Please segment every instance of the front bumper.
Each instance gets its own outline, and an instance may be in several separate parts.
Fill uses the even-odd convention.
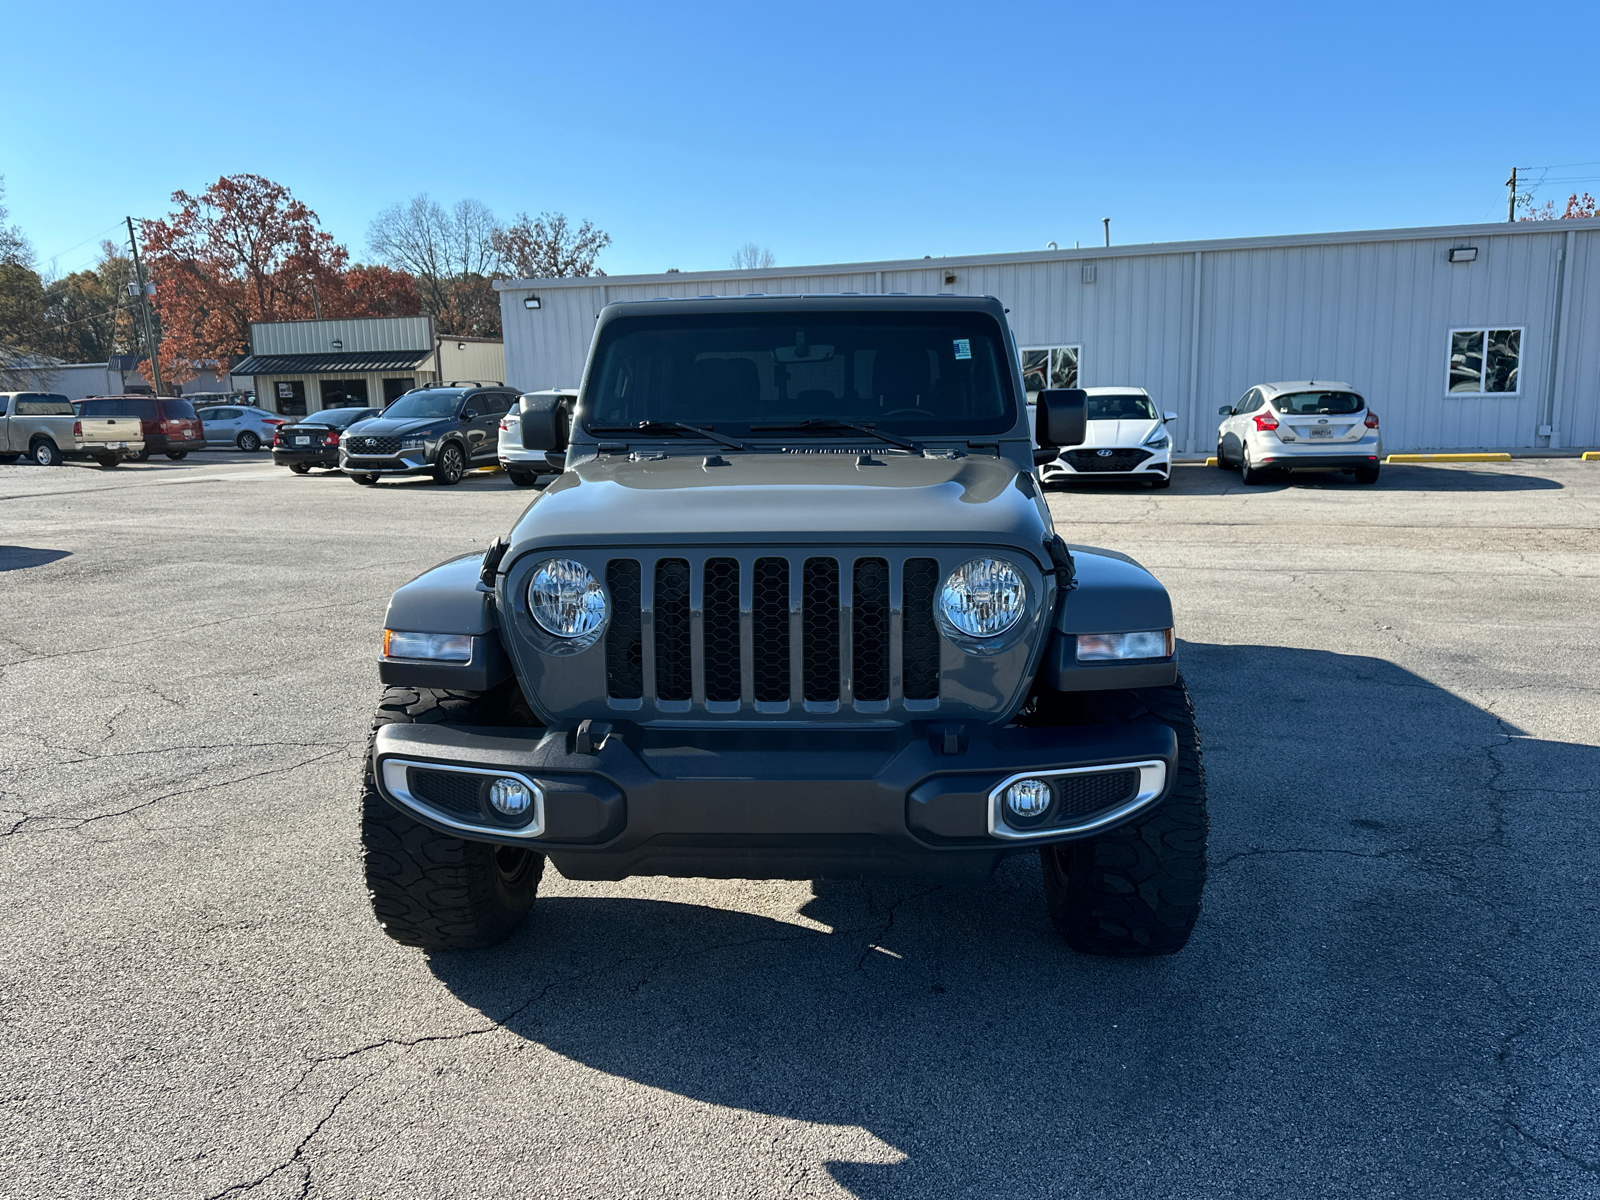
[[[347,474],[395,475],[415,475],[431,473],[434,467],[428,460],[426,451],[422,448],[403,451],[400,455],[376,457],[340,455],[339,468]]]
[[[1169,476],[1171,468],[1170,453],[1166,451],[1150,451],[1144,447],[1126,447],[1113,449],[1142,450],[1153,455],[1129,469],[1098,471],[1075,468],[1063,458],[1058,458],[1042,465],[1039,469],[1041,479],[1047,483],[1070,479],[1102,480],[1135,479],[1155,477],[1164,478]]]
[[[883,732],[646,730],[634,725],[584,723],[576,729],[491,730],[432,725],[388,725],[376,732],[374,772],[385,799],[423,824],[470,839],[539,849],[567,878],[616,880],[632,875],[806,879],[908,875],[945,878],[981,878],[1006,854],[1044,843],[1074,840],[1126,822],[1162,801],[1176,770],[1177,738],[1165,725],[1035,729],[932,722]],[[1118,771],[1134,790],[1109,797],[1100,809],[1078,807],[1043,830],[1008,826],[998,800],[1001,787],[1016,775],[1046,772],[1084,780]],[[520,829],[498,822],[479,799],[449,806],[420,798],[436,771],[456,772],[474,787],[498,773],[520,777],[538,792],[535,811]]]

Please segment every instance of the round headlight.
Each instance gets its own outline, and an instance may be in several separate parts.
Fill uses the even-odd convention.
[[[600,583],[583,564],[573,560],[548,560],[534,570],[527,589],[529,609],[539,626],[554,636],[565,639],[589,638],[597,633],[606,616],[606,598]]]
[[[1026,611],[1027,589],[1024,579],[1015,567],[1001,559],[984,557],[970,560],[958,567],[946,578],[939,596],[940,612],[955,630],[970,637],[993,638],[1007,631],[1019,621]]]

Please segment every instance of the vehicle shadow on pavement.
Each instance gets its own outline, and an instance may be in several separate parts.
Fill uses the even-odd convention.
[[[1172,493],[1205,494],[1269,492],[1286,488],[1309,489],[1347,489],[1357,492],[1378,491],[1465,492],[1504,492],[1562,490],[1565,485],[1547,477],[1513,472],[1514,462],[1473,468],[1417,465],[1384,465],[1377,482],[1366,486],[1338,471],[1306,471],[1272,475],[1262,484],[1244,485],[1238,472],[1195,467],[1174,472]]]
[[[71,551],[0,545],[0,572],[28,569],[48,564],[70,556]]]
[[[858,1158],[827,1161],[832,1179],[857,1197],[1576,1194],[1592,1186],[1600,1138],[1592,1119],[1600,998],[1592,985],[1600,947],[1592,912],[1600,748],[1537,740],[1452,693],[1382,659],[1267,646],[1184,645],[1182,655],[1204,732],[1212,809],[1210,877],[1202,922],[1184,953],[1150,961],[1076,956],[1048,926],[1036,858],[1013,857],[984,885],[818,882],[797,919],[686,902],[605,897],[605,885],[571,885],[537,902],[532,920],[513,941],[491,952],[433,956],[430,969],[455,995],[510,1031],[594,1070],[698,1101],[778,1118],[868,1131]],[[767,885],[683,883],[684,893],[762,909]],[[780,1129],[727,1125],[728,1135],[792,1144]],[[626,1140],[594,1154],[633,1162]]]

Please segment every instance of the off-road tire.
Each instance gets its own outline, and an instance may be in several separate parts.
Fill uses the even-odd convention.
[[[169,451],[165,453],[167,458],[174,461],[180,461],[186,458],[189,452],[187,451]]]
[[[374,779],[372,748],[378,728],[391,723],[446,724],[516,723],[495,694],[388,687],[374,717],[361,790],[364,873],[375,915],[385,932],[395,941],[432,952],[486,948],[504,941],[521,925],[534,901],[544,868],[544,856],[527,849],[503,847],[444,834],[413,820],[380,796]],[[501,715],[484,721],[491,711]]]
[[[466,470],[466,460],[464,452],[458,443],[452,441],[444,444],[440,449],[434,471],[434,480],[441,485],[450,486],[459,483]]]
[[[1054,927],[1075,951],[1103,956],[1137,957],[1173,954],[1186,945],[1199,914],[1206,872],[1207,811],[1204,768],[1192,704],[1181,677],[1173,686],[1116,692],[1046,693],[1028,723],[1054,725],[1109,724],[1164,724],[1176,731],[1178,746],[1177,772],[1166,798],[1134,822],[1088,839],[1040,848],[1047,909]]]
[[[310,468],[308,464],[302,463],[294,463],[289,465],[292,472],[298,475],[304,475],[309,473]]]
[[[508,468],[506,474],[513,484],[519,488],[523,488],[536,486],[538,476],[534,473],[517,470],[512,470]]]
[[[63,455],[54,442],[46,438],[40,438],[34,442],[30,448],[29,454],[35,463],[41,466],[51,467],[63,465],[64,460]]]
[[[247,452],[253,452],[259,450],[261,443],[260,439],[254,432],[246,430],[240,433],[236,443],[239,450]]]
[[[1378,482],[1380,471],[1378,466],[1360,467],[1353,470],[1354,479],[1357,484],[1369,485]]]

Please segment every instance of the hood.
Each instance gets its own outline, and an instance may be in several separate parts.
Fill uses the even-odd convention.
[[[955,542],[1008,543],[1036,557],[1049,523],[1032,476],[995,457],[927,458],[889,453],[871,455],[872,465],[858,465],[857,454],[725,454],[637,459],[592,459],[561,475],[526,511],[511,534],[513,549],[566,545],[847,542],[859,544]]]
[[[420,432],[432,426],[452,427],[458,423],[454,418],[427,417],[405,418],[385,418],[380,416],[353,423],[348,428],[348,432],[358,432],[365,435],[391,436],[400,434]]]
[[[1158,420],[1143,418],[1115,420],[1091,420],[1086,422],[1086,436],[1080,448],[1137,448],[1163,423]]]

